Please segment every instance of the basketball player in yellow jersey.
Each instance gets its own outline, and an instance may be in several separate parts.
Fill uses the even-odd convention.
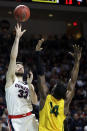
[[[71,75],[71,77],[68,83],[67,88],[62,82],[58,82],[53,88],[51,94],[48,94],[48,89],[46,85],[44,73],[42,63],[40,57],[40,51],[42,50],[41,46],[44,40],[45,39],[40,39],[36,47],[36,62],[38,77],[38,85],[40,92],[40,104],[39,121],[39,131],[64,131],[64,121],[69,111],[69,105],[74,95],[75,87],[79,70],[79,65],[81,57],[81,54],[82,48],[81,48],[78,46],[73,46],[74,52],[75,53],[70,53],[75,59],[74,66]]]

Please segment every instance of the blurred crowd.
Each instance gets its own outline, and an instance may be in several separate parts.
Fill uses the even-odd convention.
[[[69,131],[87,131],[87,62],[86,58],[87,48],[87,43],[84,37],[79,38],[81,39],[75,40],[71,37],[68,38],[66,34],[64,34],[64,35],[60,37],[56,35],[51,35],[45,36],[46,38],[45,42],[43,44],[43,50],[41,54],[42,59],[45,72],[46,80],[46,84],[51,92],[52,88],[57,81],[60,80],[64,82],[66,86],[70,78],[74,62],[74,58],[67,52],[73,52],[73,50],[72,46],[75,42],[75,44],[79,44],[83,48],[81,61],[80,66],[79,74],[76,86],[75,95],[70,106],[70,111],[68,117],[67,115],[67,119],[69,127]],[[15,29],[11,32],[9,32],[9,30],[10,26],[8,22],[4,21],[3,21],[0,28],[0,131],[8,131],[8,119],[7,115],[8,113],[6,108],[5,95],[5,77],[9,62],[9,59],[11,48],[13,44],[15,36]],[[23,61],[25,68],[25,72],[29,71],[27,70],[32,70],[34,77],[33,83],[35,87],[35,91],[36,91],[38,98],[38,102],[36,107],[34,104],[34,112],[38,120],[39,103],[40,99],[39,97],[39,93],[37,85],[37,70],[34,61],[34,55],[35,47],[39,39],[40,39],[44,36],[41,35],[31,35],[30,39],[25,39],[23,36],[20,40],[20,44],[19,48],[18,61]]]

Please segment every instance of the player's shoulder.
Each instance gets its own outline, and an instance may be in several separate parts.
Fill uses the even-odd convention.
[[[50,97],[53,95],[49,94],[47,95],[46,96],[44,100],[47,104],[48,101],[51,101],[52,98]]]
[[[14,79],[9,77],[6,79],[6,81],[5,88],[9,88],[10,87],[17,81],[18,81],[17,77],[15,75]]]

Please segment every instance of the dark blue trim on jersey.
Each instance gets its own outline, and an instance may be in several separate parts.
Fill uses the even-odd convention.
[[[11,131],[15,131],[13,127],[11,119],[9,119],[10,127],[11,127]]]

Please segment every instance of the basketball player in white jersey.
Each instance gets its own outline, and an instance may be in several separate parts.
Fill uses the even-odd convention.
[[[5,88],[6,98],[8,113],[8,117],[9,121],[10,131],[38,131],[38,124],[37,122],[34,114],[32,114],[32,103],[35,104],[37,103],[37,96],[34,90],[34,88],[32,84],[31,84],[33,77],[32,72],[30,79],[28,76],[27,81],[28,84],[24,83],[23,80],[24,68],[22,64],[20,63],[16,63],[16,59],[18,54],[19,41],[21,37],[24,33],[26,30],[21,31],[21,25],[17,24],[16,28],[15,26],[16,34],[15,40],[11,51],[10,60],[10,62],[8,68],[8,70],[6,76],[6,83]]]

